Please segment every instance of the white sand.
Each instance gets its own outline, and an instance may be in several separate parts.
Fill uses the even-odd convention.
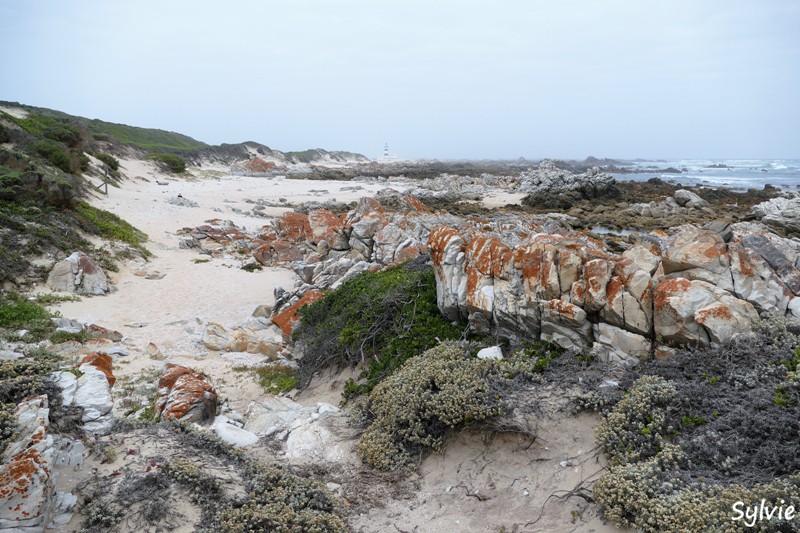
[[[273,289],[278,286],[291,288],[296,278],[290,270],[278,268],[251,273],[239,269],[237,261],[213,260],[209,263],[194,264],[193,259],[201,257],[196,251],[179,249],[177,231],[184,227],[195,227],[212,218],[230,220],[240,227],[254,228],[268,224],[268,219],[234,212],[232,208],[250,212],[255,205],[244,201],[262,199],[273,202],[285,197],[288,203],[331,200],[349,202],[374,193],[387,186],[402,188],[399,184],[363,185],[363,190],[341,192],[342,187],[352,186],[352,182],[233,176],[227,175],[217,179],[195,178],[208,170],[195,171],[189,179],[177,179],[160,173],[153,163],[124,159],[121,164],[128,178],[120,188],[109,187],[109,195],[98,194],[91,202],[95,206],[113,212],[149,235],[147,246],[155,255],[143,268],[165,274],[165,278],[157,280],[136,276],[132,273],[142,267],[140,263],[124,265],[112,279],[118,290],[110,295],[61,304],[57,308],[64,316],[118,330],[143,342],[153,341],[167,354],[182,352],[197,353],[183,330],[186,325],[196,325],[196,320],[217,322],[227,327],[238,326],[259,304],[273,304]],[[166,202],[179,194],[200,204],[197,208],[172,205]],[[264,213],[277,216],[289,208],[265,208]],[[129,324],[147,324],[140,328]],[[322,190],[328,193],[309,192]]]

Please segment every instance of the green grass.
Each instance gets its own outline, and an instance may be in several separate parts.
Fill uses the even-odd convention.
[[[62,331],[56,331],[51,334],[49,338],[53,344],[58,344],[71,341],[76,341],[82,344],[86,342],[90,339],[90,335],[88,331],[84,330],[78,333],[70,333]]]
[[[282,392],[286,392],[296,387],[298,382],[297,372],[289,366],[283,365],[270,365],[253,369],[247,368],[243,370],[252,370],[255,374],[259,383],[266,393],[271,394],[277,394]]]
[[[75,207],[75,212],[79,220],[85,224],[86,229],[102,237],[120,241],[130,244],[139,250],[146,259],[152,255],[143,244],[147,239],[147,235],[134,227],[116,215],[107,211],[91,206],[85,202],[81,202]]]

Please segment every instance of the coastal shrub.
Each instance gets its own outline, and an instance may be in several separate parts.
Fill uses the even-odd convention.
[[[408,361],[395,373],[376,386],[369,396],[367,406],[372,422],[361,437],[357,449],[358,456],[366,463],[380,470],[392,470],[409,467],[414,456],[425,449],[442,450],[447,430],[485,420],[504,411],[500,398],[493,392],[492,379],[498,368],[498,362],[474,358],[454,341],[443,343]]]
[[[770,505],[780,505],[780,499],[800,507],[800,416],[796,380],[800,324],[795,320],[771,319],[758,325],[754,334],[720,346],[681,348],[670,360],[642,362],[620,381],[620,391],[610,393],[600,409],[606,411],[597,432],[598,442],[610,459],[609,471],[595,483],[593,492],[607,519],[643,531],[739,531],[743,523],[732,522],[732,503],[758,504],[762,498]],[[791,525],[776,519],[756,525],[758,531],[793,531]]]
[[[71,163],[70,158],[62,149],[59,144],[52,141],[44,140],[31,145],[32,150],[43,157],[55,167],[67,173],[71,173]]]
[[[635,382],[622,399],[601,422],[597,431],[597,439],[602,449],[613,461],[625,464],[652,457],[664,446],[666,435],[674,429],[669,424],[669,411],[674,401],[676,394],[675,386],[663,379],[655,376],[644,376]]]
[[[322,533],[344,533],[349,530],[339,515],[340,511],[336,498],[321,484],[315,481],[297,476],[282,468],[253,464],[246,469],[247,488],[249,497],[247,501],[240,505],[235,504],[221,510],[217,515],[220,529],[227,532],[280,531],[295,533],[315,532]]]
[[[292,337],[304,355],[300,362],[299,384],[304,387],[316,372],[330,365],[352,365],[364,362],[369,363],[360,378],[360,383],[351,383],[348,390],[353,394],[368,392],[406,360],[436,345],[439,340],[458,339],[464,329],[452,324],[442,317],[436,304],[436,283],[432,267],[413,262],[409,263],[377,272],[365,272],[350,279],[318,301],[301,309],[299,324]]]
[[[27,330],[29,340],[38,341],[47,337],[54,329],[51,323],[51,315],[43,306],[21,294],[14,291],[0,292],[0,337],[16,337],[16,330]]]
[[[120,164],[118,159],[111,155],[106,153],[101,152],[96,154],[96,158],[105,163],[113,171],[118,171]]]
[[[163,164],[165,168],[174,173],[183,173],[186,169],[186,163],[184,159],[178,155],[166,153],[156,153],[154,154],[149,154],[146,158],[155,160]]]
[[[43,349],[36,349],[18,359],[10,361],[0,361],[0,454],[4,450],[15,431],[14,409],[18,403],[31,396],[46,394],[50,403],[52,411],[60,408],[60,391],[54,383],[47,378],[48,374],[57,369],[60,361],[59,357]]]

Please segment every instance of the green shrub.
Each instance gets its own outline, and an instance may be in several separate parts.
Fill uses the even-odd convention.
[[[50,319],[50,315],[46,309],[34,301],[28,300],[25,296],[15,292],[0,292],[0,328],[13,329],[38,329],[42,323],[49,323]]]
[[[44,140],[36,143],[31,147],[33,151],[46,159],[55,167],[67,173],[71,173],[71,163],[70,158],[61,148],[59,144],[51,141]]]
[[[242,506],[236,505],[221,509],[217,516],[221,530],[228,532],[277,531],[295,533],[344,533],[349,530],[339,515],[339,508],[335,498],[326,488],[317,482],[296,476],[281,468],[258,465],[251,465],[247,471],[249,500]]]
[[[357,449],[358,456],[366,463],[381,470],[391,470],[408,467],[412,464],[412,457],[424,449],[442,450],[447,429],[485,420],[504,412],[501,400],[493,390],[492,383],[499,364],[493,361],[477,359],[468,355],[454,342],[445,342],[408,361],[394,374],[375,387],[369,396],[368,409],[373,421],[361,437]]]
[[[156,153],[147,155],[147,159],[152,159],[164,164],[167,169],[174,173],[183,173],[186,169],[186,161],[178,155],[166,153]]]
[[[119,160],[113,156],[107,153],[100,152],[95,157],[104,163],[113,171],[118,171],[120,166]]]
[[[307,384],[315,372],[332,364],[347,365],[370,362],[361,377],[364,381],[360,384],[350,386],[350,391],[362,393],[367,392],[409,358],[415,356],[436,345],[439,340],[458,339],[462,333],[462,328],[449,322],[442,317],[436,304],[436,283],[432,269],[411,263],[377,272],[366,272],[353,277],[318,301],[302,309],[300,322],[293,336],[299,349],[304,354],[300,364],[299,382],[302,387]]]

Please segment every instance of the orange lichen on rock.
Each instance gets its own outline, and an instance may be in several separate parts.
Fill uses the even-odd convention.
[[[272,322],[280,328],[286,336],[290,335],[295,325],[299,319],[299,310],[304,306],[317,301],[323,297],[324,293],[315,289],[308,291],[297,301],[276,316],[272,318]]]
[[[214,417],[216,409],[217,394],[207,377],[187,367],[171,364],[166,364],[166,371],[159,381],[155,410],[161,420],[203,421]]]
[[[105,374],[111,388],[115,384],[116,378],[113,374],[113,365],[111,356],[103,352],[92,352],[84,357],[78,366],[79,367],[84,364],[88,364],[96,368]]]

